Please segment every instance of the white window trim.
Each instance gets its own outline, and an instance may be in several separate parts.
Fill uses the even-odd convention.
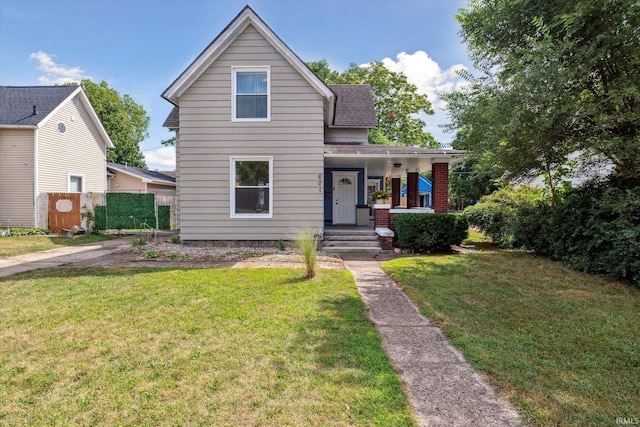
[[[273,156],[230,156],[230,218],[264,219],[273,217],[274,204],[273,195]],[[245,213],[235,213],[235,183],[236,179],[235,172],[235,163],[238,161],[269,161],[269,213],[253,213],[249,214]]]
[[[231,66],[232,75],[231,82],[232,89],[231,112],[232,122],[267,122],[271,120],[271,89],[270,66]],[[236,113],[237,77],[236,79],[237,72],[266,72],[267,74],[267,118],[237,118]]]
[[[67,182],[67,192],[72,192],[71,189],[71,177],[80,177],[81,179],[81,193],[85,192],[86,184],[85,180],[85,176],[84,174],[76,173],[68,173]]]

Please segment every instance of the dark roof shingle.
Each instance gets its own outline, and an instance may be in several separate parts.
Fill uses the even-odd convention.
[[[336,96],[335,105],[335,115],[333,121],[333,126],[342,127],[373,128],[377,126],[377,119],[370,87],[368,84],[346,84],[344,85],[329,85],[329,88],[333,91]],[[163,123],[163,127],[176,129],[180,127],[179,118],[179,109],[175,105]]]
[[[377,126],[377,119],[374,107],[371,89],[368,84],[357,85],[355,84],[346,84],[342,85],[329,85],[329,88],[336,94],[335,115],[332,125],[342,127],[361,127],[372,128]]]
[[[180,127],[179,120],[179,111],[178,107],[174,106],[169,114],[165,120],[163,124],[163,128],[164,127],[172,129],[176,129]]]
[[[0,86],[0,125],[30,126],[34,126],[38,124],[76,90],[79,86],[30,86],[26,87],[8,86]]]

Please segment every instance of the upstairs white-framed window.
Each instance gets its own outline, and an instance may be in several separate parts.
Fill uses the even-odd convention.
[[[232,67],[232,121],[270,121],[270,67],[266,66],[262,67]]]
[[[273,198],[273,157],[267,156],[232,156],[230,160],[230,206],[230,217],[235,218],[272,218],[273,210],[272,202]]]
[[[85,178],[84,174],[78,174],[68,173],[68,192],[84,192]]]

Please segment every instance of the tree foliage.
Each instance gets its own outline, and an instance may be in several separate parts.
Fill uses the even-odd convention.
[[[110,88],[106,82],[95,83],[85,78],[81,83],[96,113],[116,148],[107,151],[107,161],[143,168],[147,167],[143,156],[138,144],[148,137],[149,118],[143,106],[137,103],[127,94],[121,95],[117,90]]]
[[[493,1],[473,0],[457,16],[461,26],[461,34],[467,44],[476,68],[484,74],[480,78],[466,74],[469,84],[465,89],[447,96],[452,129],[458,130],[453,147],[477,152],[491,152],[497,165],[511,179],[545,174],[553,195],[556,175],[571,154],[576,152],[605,159],[613,165],[614,182],[626,186],[640,180],[640,50],[640,4],[634,0],[579,0],[568,2],[561,0],[499,0]]]
[[[369,84],[372,90],[378,123],[378,127],[369,131],[369,142],[373,144],[401,145],[406,146],[429,147],[436,148],[438,144],[430,133],[424,130],[425,122],[418,117],[420,113],[433,114],[432,106],[426,95],[419,94],[416,86],[408,82],[404,74],[392,71],[385,67],[382,62],[373,62],[363,67],[352,63],[347,70],[341,73],[331,69],[326,59],[306,63],[326,84]]]
[[[161,144],[164,146],[175,146],[176,144],[176,129],[169,129],[169,132],[172,133],[172,136],[168,138],[161,141]]]
[[[449,174],[450,198],[451,202],[459,209],[464,209],[465,206],[476,202],[482,197],[500,189],[503,185],[502,172],[493,166],[491,153],[487,152],[479,156],[471,156],[465,159],[465,162],[453,166]]]

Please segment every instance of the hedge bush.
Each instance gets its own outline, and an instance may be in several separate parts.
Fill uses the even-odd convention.
[[[49,232],[46,230],[34,227],[28,227],[24,228],[9,228],[10,235],[13,236],[24,236],[43,235],[47,235]]]
[[[468,230],[469,224],[466,218],[460,215],[444,214],[401,214],[394,217],[393,222],[398,239],[398,243],[401,248],[408,249],[418,252],[423,252],[443,250],[447,249],[454,244],[459,244],[468,237]]]
[[[514,240],[521,242],[523,247],[566,263],[576,270],[611,275],[629,280],[640,286],[640,187],[628,189],[616,188],[604,183],[591,183],[569,191],[555,208],[544,204],[518,209],[513,226]]]
[[[500,247],[509,248],[521,245],[514,238],[514,228],[518,209],[532,208],[538,205],[543,197],[542,190],[528,186],[515,187],[509,186],[483,197],[477,205],[469,206],[463,211],[463,215],[467,218],[470,224],[492,238]]]

